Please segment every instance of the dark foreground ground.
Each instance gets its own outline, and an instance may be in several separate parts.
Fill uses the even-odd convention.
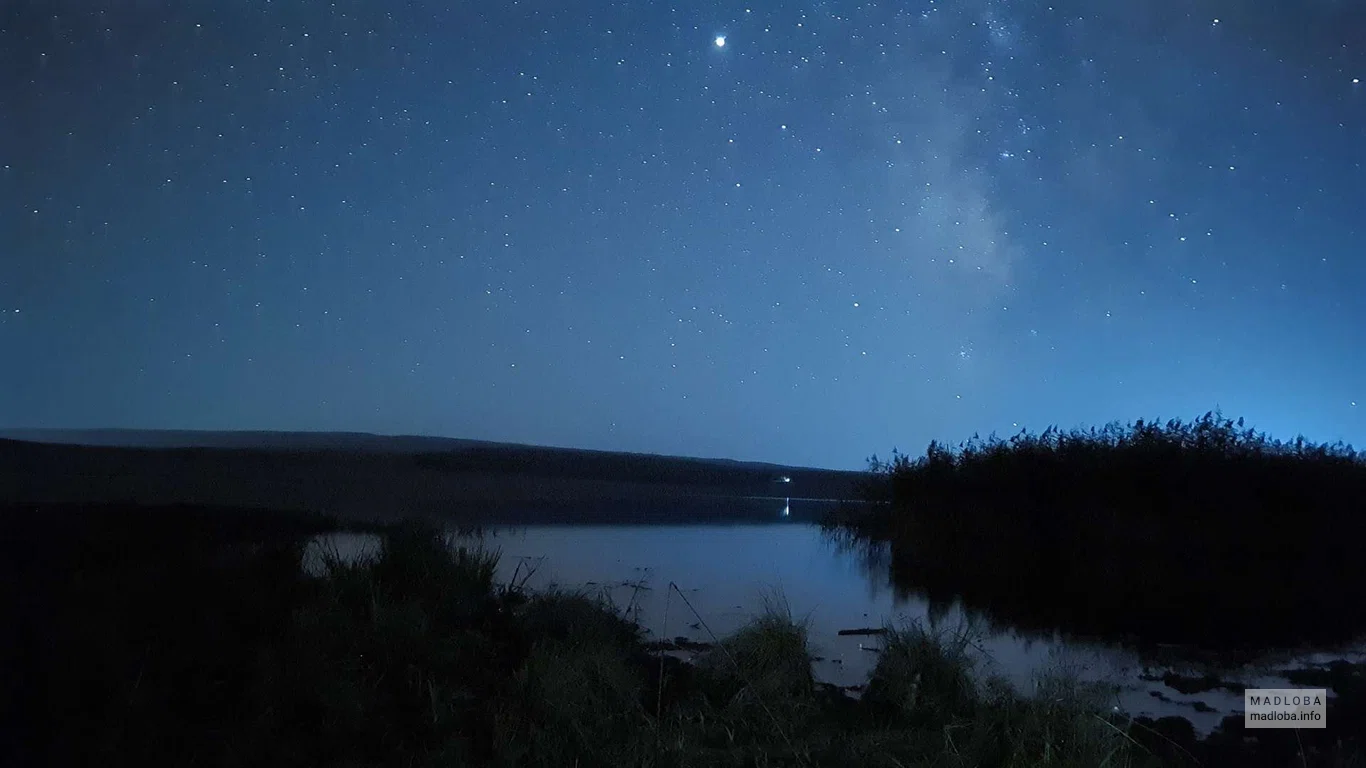
[[[1251,743],[1236,729],[1197,744],[1181,721],[1135,722],[1109,713],[1107,694],[1061,676],[1042,679],[1034,696],[1021,697],[999,682],[974,678],[962,638],[931,635],[916,627],[893,628],[863,697],[857,701],[812,680],[803,630],[778,606],[686,664],[665,654],[630,621],[631,608],[575,593],[535,593],[494,582],[494,557],[476,550],[456,550],[420,523],[383,528],[385,546],[373,560],[352,565],[331,560],[317,577],[300,568],[306,538],[336,526],[331,519],[237,508],[27,505],[0,508],[0,669],[8,670],[0,706],[0,765],[411,766],[415,765],[676,766],[1332,766],[1363,765],[1357,725],[1366,723],[1362,671],[1344,667],[1327,671],[1341,695],[1329,709],[1329,731],[1260,731]]]

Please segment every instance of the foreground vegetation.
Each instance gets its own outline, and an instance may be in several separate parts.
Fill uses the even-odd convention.
[[[496,554],[452,546],[442,534],[415,524],[386,529],[376,555],[354,563],[327,556],[318,575],[306,575],[301,565],[306,537],[327,526],[324,520],[246,521],[222,511],[43,510],[41,520],[8,518],[3,550],[7,592],[5,660],[19,675],[4,721],[23,724],[7,736],[4,764],[330,765],[731,766],[800,765],[1088,766],[1136,764],[1147,758],[1080,685],[1048,680],[1047,694],[1023,699],[998,683],[975,680],[962,644],[909,627],[890,634],[886,653],[860,702],[813,680],[804,627],[777,607],[687,664],[655,651],[621,609],[591,595],[565,592],[534,593],[495,581]]]
[[[47,509],[7,509],[0,556],[5,586],[0,659],[13,674],[0,718],[0,765],[649,766],[1002,766],[1287,765],[1284,761],[1257,762],[1237,740],[1211,751],[1182,735],[1180,723],[1135,723],[1110,712],[1105,693],[1060,674],[1043,678],[1027,697],[974,672],[968,638],[909,626],[889,629],[876,669],[859,701],[813,679],[805,628],[777,605],[687,664],[657,650],[622,609],[590,594],[530,591],[495,580],[497,554],[458,546],[432,528],[410,523],[382,530],[382,545],[372,557],[352,562],[325,555],[320,568],[302,569],[306,540],[331,526],[325,519],[254,516],[225,510]],[[1334,752],[1310,749],[1295,765],[1349,765]]]
[[[877,478],[868,491],[879,504],[829,520],[829,525],[876,549],[889,562],[893,584],[941,603],[960,598],[966,607],[1012,627],[1107,639],[1126,638],[1136,644],[1186,644],[1225,651],[1345,643],[1366,633],[1366,557],[1361,556],[1366,523],[1366,457],[1349,446],[1277,441],[1213,412],[1193,422],[1114,424],[1098,430],[1020,434],[1008,440],[976,438],[952,450],[935,443],[918,459],[895,453],[889,462],[871,460]]]

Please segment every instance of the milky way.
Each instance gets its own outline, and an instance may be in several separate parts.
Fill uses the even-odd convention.
[[[44,2],[6,2],[0,29],[0,426],[349,430],[425,434],[859,468],[867,455],[982,434],[1152,417],[1192,417],[1216,407],[1284,437],[1366,442],[1366,53],[1366,10],[1337,2],[786,2],[744,4],[627,2]]]

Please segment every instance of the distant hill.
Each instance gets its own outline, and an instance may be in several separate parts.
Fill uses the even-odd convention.
[[[153,448],[224,448],[290,450],[327,450],[359,452],[406,453],[436,453],[474,449],[520,453],[537,452],[562,452],[567,455],[614,457],[648,457],[659,460],[718,463],[780,471],[793,467],[765,462],[751,462],[717,458],[691,457],[541,446],[525,444],[418,435],[383,435],[359,432],[154,430],[110,428],[102,429],[28,429],[0,429],[0,439],[68,445]]]
[[[309,450],[334,450],[408,453],[479,446],[494,446],[502,444],[481,441],[425,436],[393,436],[354,432],[225,431],[171,430],[110,429],[0,429],[0,438],[33,442],[70,445],[155,448],[231,448]]]
[[[625,519],[644,513],[667,519],[677,510],[705,505],[723,515],[750,500],[764,508],[766,498],[838,500],[855,498],[863,473],[734,461],[556,448],[419,436],[383,436],[353,433],[219,432],[111,430],[4,430],[0,432],[0,503],[85,503],[184,504],[257,507],[330,513],[344,518],[378,520],[415,513],[533,521],[553,517],[558,520]]]

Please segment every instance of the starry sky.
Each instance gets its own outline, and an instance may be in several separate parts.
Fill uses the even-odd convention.
[[[1366,6],[1341,0],[1155,0],[1151,2],[930,2],[551,0],[6,0],[0,21],[0,426],[335,430],[434,435],[855,468],[895,447],[919,453],[928,441],[1147,417],[1195,417],[1217,406],[1279,436],[1366,442]]]

